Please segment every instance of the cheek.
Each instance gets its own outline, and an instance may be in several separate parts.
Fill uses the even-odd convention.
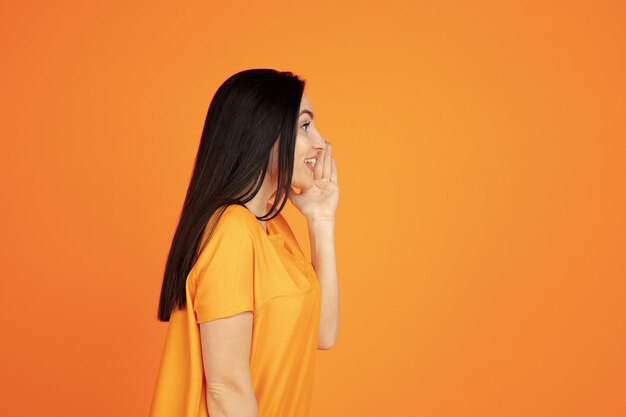
[[[301,134],[298,134],[296,141],[294,152],[294,156],[298,161],[298,159],[302,161],[306,157],[309,152],[311,146],[308,146],[308,139]]]

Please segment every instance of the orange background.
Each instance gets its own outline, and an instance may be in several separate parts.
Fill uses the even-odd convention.
[[[5,2],[1,4],[2,83],[2,275],[2,416],[147,416],[167,325],[155,319],[165,260],[182,205],[209,102],[220,83],[242,68],[266,67],[294,71],[305,78],[318,129],[333,145],[341,188],[336,234],[341,307],[339,336],[334,350],[320,351],[311,416],[626,416],[626,270],[625,73],[626,7],[624,1],[414,2],[178,2]],[[307,254],[309,249],[304,218],[288,203],[285,214]]]

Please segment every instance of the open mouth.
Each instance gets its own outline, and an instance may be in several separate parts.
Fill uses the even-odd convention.
[[[316,162],[316,158],[310,158],[304,160],[304,163],[311,172],[314,172],[314,167]]]

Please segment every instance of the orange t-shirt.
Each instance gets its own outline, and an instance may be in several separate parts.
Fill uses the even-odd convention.
[[[320,287],[313,266],[305,257],[284,217],[280,214],[266,222],[267,233],[251,211],[238,203],[226,208],[216,224],[210,238],[187,277],[186,286],[187,308],[173,310],[169,323],[150,411],[150,417],[188,417],[209,416],[206,403],[206,383],[203,366],[199,323],[248,311],[253,311],[253,330],[249,366],[260,417],[307,417],[310,406],[316,358],[320,310]]]

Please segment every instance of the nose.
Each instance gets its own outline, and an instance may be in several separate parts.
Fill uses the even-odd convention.
[[[316,138],[314,145],[315,148],[321,150],[327,148],[328,145],[324,138],[320,135]]]
[[[322,139],[320,138],[314,142],[313,145],[313,149],[314,149],[317,156],[319,156],[322,152],[327,146],[327,143]]]

